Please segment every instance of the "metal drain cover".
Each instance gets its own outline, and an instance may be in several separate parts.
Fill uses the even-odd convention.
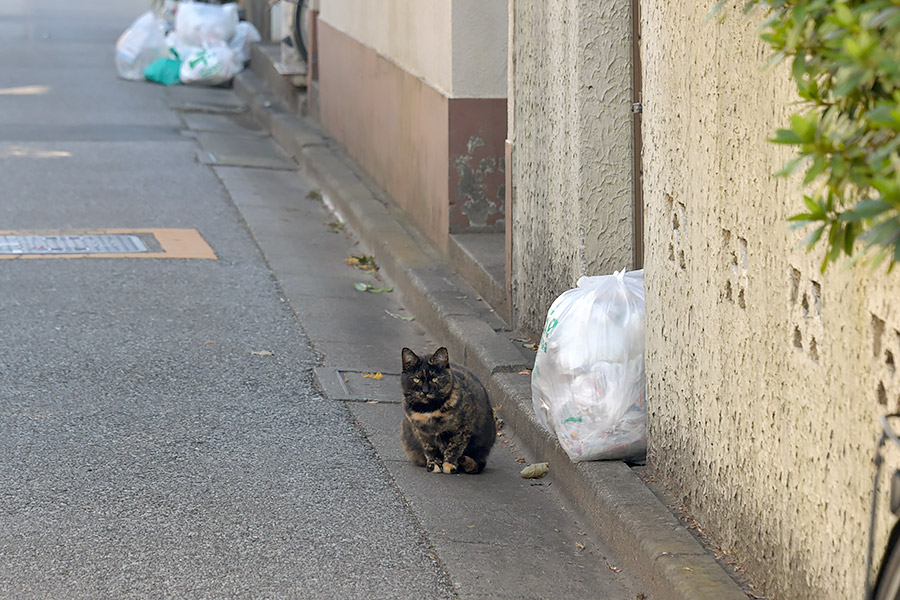
[[[123,234],[45,235],[33,234],[21,235],[0,235],[0,254],[8,255],[29,254],[76,254],[139,253],[148,252],[147,246],[137,235]]]
[[[319,386],[328,398],[333,400],[354,401],[372,401],[390,403],[400,403],[402,398],[400,384],[400,375],[396,373],[376,373],[346,369],[338,369],[331,367],[318,367],[313,370]]]

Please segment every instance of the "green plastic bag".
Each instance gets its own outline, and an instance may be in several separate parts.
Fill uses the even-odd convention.
[[[152,63],[145,69],[144,74],[145,79],[152,82],[160,83],[164,85],[176,85],[182,83],[179,74],[181,64],[180,60],[168,58],[159,59]]]

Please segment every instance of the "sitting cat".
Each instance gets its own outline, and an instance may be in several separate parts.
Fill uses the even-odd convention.
[[[436,473],[454,473],[460,469],[467,473],[479,473],[484,469],[488,455],[496,439],[496,427],[492,409],[486,390],[476,376],[462,367],[450,364],[447,348],[441,347],[428,359],[419,358],[411,349],[403,348],[401,384],[403,396],[402,444],[410,462]]]

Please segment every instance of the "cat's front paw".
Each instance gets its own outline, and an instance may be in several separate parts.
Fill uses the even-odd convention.
[[[448,462],[444,462],[442,466],[442,472],[445,474],[453,474],[457,472],[457,466],[452,464]]]
[[[468,456],[463,455],[459,461],[459,466],[467,473],[475,473],[480,472],[481,468],[475,460]]]
[[[429,472],[438,473],[442,473],[442,468],[440,463],[434,460],[427,460],[425,467]]]

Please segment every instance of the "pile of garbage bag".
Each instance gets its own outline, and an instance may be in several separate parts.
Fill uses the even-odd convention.
[[[116,42],[115,65],[120,78],[133,80],[147,80],[168,85],[181,84],[220,85],[229,81],[242,70],[250,58],[251,45],[262,40],[258,30],[250,23],[239,20],[237,3],[213,4],[167,0],[156,10],[148,11],[139,16]]]
[[[645,315],[643,270],[627,272],[623,270],[612,275],[579,278],[577,287],[560,295],[550,307],[532,373],[532,398],[536,419],[554,435],[571,460],[642,459],[646,450],[646,429],[644,335]]]

